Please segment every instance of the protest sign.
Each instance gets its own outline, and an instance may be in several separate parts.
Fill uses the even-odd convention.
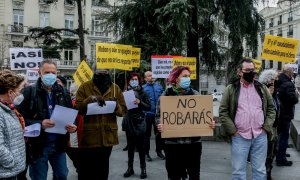
[[[255,67],[256,72],[259,72],[261,68],[262,64],[262,61],[260,60],[252,59],[253,63],[254,61]]]
[[[274,36],[267,34],[265,36],[262,53],[262,57],[261,58],[265,59],[278,61],[290,63],[295,63],[296,58],[298,52],[299,40],[290,38],[285,38],[277,36]]]
[[[43,60],[42,48],[10,48],[10,62],[11,70],[25,70],[34,68],[38,68]]]
[[[194,57],[183,57],[179,58],[173,58],[173,69],[178,66],[188,66],[190,69],[191,73],[190,78],[193,80],[197,79],[196,78],[196,72],[197,74],[196,67],[196,58]]]
[[[132,67],[134,67],[139,68],[140,66],[140,60],[141,52],[141,48],[134,48],[133,46],[132,51]]]
[[[82,61],[78,67],[74,75],[73,76],[73,80],[74,78],[76,85],[77,83],[78,87],[83,83],[91,79],[92,79],[93,76],[93,72],[89,66],[85,61]]]
[[[27,69],[26,74],[27,80],[32,81],[37,81],[39,77],[38,69]]]
[[[291,67],[292,68],[294,73],[298,74],[298,64],[287,64],[284,66]]]
[[[161,134],[162,138],[177,137],[184,137],[207,136],[213,136],[213,130],[209,126],[213,119],[213,101],[211,95],[207,95],[205,96],[160,96],[160,118],[161,122],[164,126],[164,130]]]
[[[128,45],[115,44],[101,43],[96,43],[96,53],[97,69],[112,69],[114,68],[124,70],[132,70],[132,46]]]
[[[151,57],[151,61],[152,77],[155,78],[168,78],[169,75],[173,68],[173,58],[181,57],[183,56],[174,56],[158,55],[154,55],[152,56]]]

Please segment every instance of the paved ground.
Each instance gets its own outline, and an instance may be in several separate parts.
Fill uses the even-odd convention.
[[[224,142],[204,141],[203,144],[203,149],[201,167],[201,180],[230,180],[231,176],[230,149],[230,145]],[[110,160],[110,171],[109,180],[117,180],[124,179],[122,174],[126,171],[127,165],[127,151],[122,151],[122,149],[125,145],[125,136],[123,131],[119,131],[120,144],[114,147]],[[290,161],[291,160],[295,163],[290,167],[278,167],[274,165],[273,176],[275,180],[300,180],[300,153],[293,148],[289,148],[288,151],[291,155]],[[153,162],[147,162],[147,167],[148,179],[155,180],[166,180],[167,176],[164,165],[164,161],[157,158],[155,152],[153,148],[151,150],[151,155],[153,158]],[[136,152],[134,165],[135,175],[127,179],[135,180],[139,179],[140,171],[138,157]],[[69,174],[68,180],[77,180],[77,175],[71,162],[68,160]],[[300,120],[300,104],[298,104],[296,108],[296,115],[295,119]],[[49,175],[48,180],[52,179],[51,174],[51,170],[49,170]],[[153,147],[155,148],[153,136],[151,142]],[[250,165],[248,169],[250,175]],[[121,117],[118,122],[121,123]]]

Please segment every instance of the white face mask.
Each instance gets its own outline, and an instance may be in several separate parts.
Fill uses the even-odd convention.
[[[23,94],[19,94],[21,95],[16,96],[12,102],[14,105],[15,106],[17,106],[21,104],[24,99],[24,98]],[[13,91],[14,95],[17,95],[14,93]]]

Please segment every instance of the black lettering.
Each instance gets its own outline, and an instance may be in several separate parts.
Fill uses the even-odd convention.
[[[14,67],[17,68],[25,68],[25,63],[23,61],[20,65],[20,63],[14,63]]]
[[[163,112],[163,124],[170,124],[168,120],[168,112]],[[165,123],[165,121],[166,121],[166,122]]]
[[[200,115],[200,121],[199,125],[201,122],[203,118],[203,123],[205,123],[205,119],[204,112],[205,109],[203,109]]]
[[[199,116],[198,112],[194,111],[193,112],[193,124],[195,123],[195,119],[198,125],[200,123]]]
[[[28,57],[24,54],[26,53],[20,52],[19,52],[16,57],[18,58],[21,57],[26,57],[24,58]]]
[[[190,108],[194,108],[196,105],[196,100],[194,99],[190,99],[188,102],[188,107]],[[191,102],[191,103],[190,104],[190,102]]]
[[[178,102],[177,108],[179,108],[179,104],[181,103],[182,107],[185,108],[186,108],[186,99],[183,101],[185,101],[184,104],[180,98]]]
[[[191,116],[189,111],[186,115],[185,121],[188,121],[186,120],[190,121],[190,124],[194,124],[194,119],[191,119]]]
[[[169,115],[169,120],[170,124],[174,125],[176,122],[176,114],[173,112],[172,111]],[[172,117],[173,114],[173,119]]]
[[[212,121],[211,115],[211,111],[207,111],[206,114],[207,118],[210,119],[210,122],[205,121],[206,124],[210,124]],[[209,114],[210,114],[210,115],[209,116]]]
[[[28,52],[28,57],[36,57],[36,53],[34,52]]]
[[[29,68],[33,68],[37,66],[38,65],[34,62],[30,62],[25,65]]]
[[[177,112],[177,124],[180,125],[184,124],[183,116],[182,112]]]

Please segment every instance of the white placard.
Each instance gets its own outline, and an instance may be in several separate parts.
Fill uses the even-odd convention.
[[[40,48],[10,48],[10,60],[11,70],[24,70],[29,69],[38,68],[40,64],[43,60],[43,56],[42,49]]]
[[[138,106],[137,104],[133,104],[135,103],[133,102],[136,98],[133,90],[128,90],[130,91],[123,92],[123,94],[126,104],[128,110],[135,108],[139,107]]]
[[[88,104],[87,110],[87,114],[85,115],[89,115],[104,114],[108,114],[113,113],[116,107],[116,101],[105,101],[106,106],[105,104],[103,107],[99,106],[100,105],[96,102],[97,103],[92,103]]]
[[[36,137],[40,135],[41,128],[41,124],[40,123],[36,123],[29,126],[26,126],[24,130],[24,136],[27,137]]]
[[[27,79],[28,80],[33,81],[37,81],[39,77],[38,69],[34,70],[36,69],[32,70],[34,69],[27,69],[26,75]]]
[[[66,125],[71,124],[73,124],[75,120],[78,113],[78,110],[73,109],[65,107],[59,105],[55,105],[55,107],[52,114],[50,119],[54,121],[55,125],[54,127],[50,128],[46,128],[45,131],[50,133],[65,134],[67,133],[67,130],[65,129]]]
[[[173,66],[173,57],[167,56],[152,56],[151,59],[152,77],[155,78],[168,78],[169,75],[172,70]]]
[[[287,64],[285,65],[292,68],[294,73],[298,74],[298,64]]]

